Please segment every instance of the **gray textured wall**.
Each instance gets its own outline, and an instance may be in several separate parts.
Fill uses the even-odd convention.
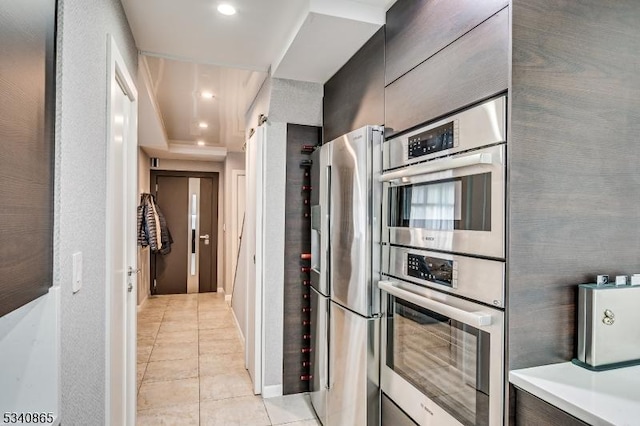
[[[60,0],[58,7],[58,46],[56,144],[56,164],[54,283],[61,286],[61,385],[62,389],[61,412],[62,423],[66,425],[98,425],[105,423],[105,288],[106,155],[107,33],[113,36],[132,76],[137,74],[137,54],[134,41],[119,0]],[[83,288],[73,296],[71,289],[71,255],[77,251],[83,251]]]
[[[264,174],[264,187],[268,189],[264,193],[263,234],[265,248],[263,261],[264,269],[263,294],[264,307],[263,316],[265,369],[263,386],[282,386],[283,380],[283,336],[284,322],[283,318],[284,300],[284,260],[286,165],[286,140],[287,128],[286,123],[273,123],[269,121],[266,125],[266,138],[264,152],[265,165]]]
[[[280,79],[267,78],[252,105],[246,115],[247,136],[249,129],[257,127],[257,119],[260,114],[264,114],[268,117],[265,156],[266,169],[264,186],[268,188],[268,197],[265,201],[264,223],[270,224],[265,229],[265,236],[269,248],[265,254],[264,306],[270,307],[264,311],[265,349],[265,363],[264,386],[269,388],[267,394],[282,392],[283,340],[284,251],[284,225],[286,170],[286,123],[322,126],[322,104],[323,88],[322,84]]]
[[[281,79],[273,79],[269,113],[268,117],[271,122],[276,122],[291,123],[305,125],[322,126],[322,108],[323,84]]]

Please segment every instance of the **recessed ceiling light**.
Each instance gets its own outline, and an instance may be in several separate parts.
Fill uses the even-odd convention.
[[[197,141],[197,144],[200,146],[204,146],[205,144],[205,142],[201,140]]]
[[[224,15],[231,16],[229,15],[233,15],[236,13],[236,9],[232,6],[228,4],[219,4],[217,8],[218,12]]]
[[[213,93],[206,91],[202,92],[201,93],[201,97],[205,99],[213,99],[214,95]]]
[[[199,128],[205,129],[208,128],[208,124],[205,122],[199,122],[199,125],[198,123]]]

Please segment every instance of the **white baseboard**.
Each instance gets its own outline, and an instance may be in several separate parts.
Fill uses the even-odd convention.
[[[272,385],[270,386],[263,386],[262,393],[262,397],[265,398],[269,398],[278,397],[283,395],[283,385]]]
[[[226,298],[226,295],[225,294],[224,287],[217,287],[217,293],[223,295],[225,295]]]
[[[225,303],[226,301],[229,306],[231,303],[232,295],[226,295],[225,293]]]
[[[231,311],[235,325],[236,325],[236,329],[240,338],[242,343],[243,350],[244,352],[245,344],[245,338],[242,332],[242,330],[237,319],[235,312],[232,308]]]
[[[145,295],[145,297],[137,306],[137,312],[139,313],[141,311],[148,300],[148,295]]]

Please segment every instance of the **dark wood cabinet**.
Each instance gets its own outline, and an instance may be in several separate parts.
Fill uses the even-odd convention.
[[[507,90],[509,73],[509,16],[508,9],[504,9],[462,37],[458,40],[385,88],[385,138],[457,110]]]
[[[384,125],[384,68],[385,64],[384,53],[384,28],[382,28],[324,85],[323,114],[323,141],[328,142],[342,135],[366,125]]]
[[[31,1],[9,0],[3,2],[0,11],[0,237],[0,317],[47,293],[53,282],[53,204],[54,170],[53,164],[55,103],[55,0],[37,0]]]
[[[640,27],[634,18],[640,16],[640,3],[636,0],[620,0],[612,7],[597,0],[573,2],[514,0],[512,15],[512,52],[508,147],[509,192],[508,289],[508,356],[510,370],[565,361],[575,356],[577,284],[593,281],[596,274],[628,274],[637,271],[640,246],[639,208],[640,204],[640,144],[640,74],[638,70],[638,47],[640,43]]]
[[[514,426],[586,426],[589,425],[554,406],[538,398],[527,392],[515,387],[515,414],[513,422]]]
[[[508,5],[508,0],[446,0],[410,0],[396,2],[388,11],[386,17],[386,39],[385,50],[386,60],[385,85],[388,85],[441,50]]]

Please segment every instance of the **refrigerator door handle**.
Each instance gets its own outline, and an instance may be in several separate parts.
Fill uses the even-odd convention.
[[[324,275],[324,281],[327,296],[331,294],[331,216],[332,212],[331,193],[331,165],[326,165],[324,172],[324,186],[326,190],[320,194],[324,194],[324,198],[319,201],[324,202],[325,206],[321,218],[321,237],[322,239],[321,248],[324,252],[324,260],[321,268]],[[326,362],[326,378],[325,385],[327,390],[331,389],[331,309],[330,297],[326,305],[326,341],[327,345]]]
[[[390,281],[380,281],[378,285],[380,289],[390,294],[399,298],[410,302],[423,308],[428,309],[440,314],[464,323],[477,327],[489,326],[492,322],[491,314],[483,312],[469,312],[459,308],[451,306],[441,302],[428,298],[400,288],[397,283]]]
[[[326,171],[325,177],[326,199],[320,202],[324,201],[326,205],[322,218],[326,225],[321,232],[324,242],[325,258],[323,262],[326,288],[327,295],[331,295],[331,216],[332,212],[331,197],[331,167],[330,165],[326,167],[325,173]]]
[[[331,389],[331,382],[330,384],[331,376],[330,374],[331,370],[331,314],[330,316],[331,310],[331,304],[330,299],[326,304],[326,322],[327,344],[327,351],[326,358],[327,362],[326,377],[326,388],[327,390]]]
[[[311,230],[311,269],[320,275],[321,265],[321,258],[320,260],[321,252],[321,225],[318,224],[321,220],[322,210],[320,205],[315,205],[311,207],[311,221],[312,225]]]

